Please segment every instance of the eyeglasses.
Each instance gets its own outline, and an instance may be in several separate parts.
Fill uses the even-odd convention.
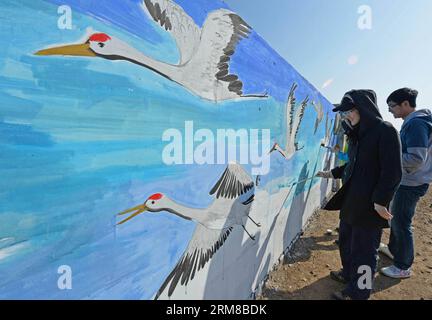
[[[339,114],[343,117],[345,117],[352,113],[355,109],[350,109],[352,110],[344,111],[340,111]]]

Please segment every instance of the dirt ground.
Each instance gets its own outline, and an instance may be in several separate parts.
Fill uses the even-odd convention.
[[[332,292],[342,290],[344,286],[332,280],[329,276],[330,270],[339,270],[341,267],[337,245],[333,242],[337,237],[337,233],[333,231],[332,235],[325,234],[328,229],[334,229],[338,224],[338,212],[322,211],[314,216],[304,234],[294,245],[289,257],[271,273],[263,289],[262,294],[258,299],[267,300],[330,300]],[[414,224],[414,229],[416,253],[412,277],[404,280],[390,279],[378,273],[375,279],[372,300],[408,300],[432,299],[432,189],[428,194],[421,199],[417,209]],[[379,267],[391,265],[391,260],[381,254],[380,258]],[[383,242],[387,243],[390,230],[385,230],[383,238]]]

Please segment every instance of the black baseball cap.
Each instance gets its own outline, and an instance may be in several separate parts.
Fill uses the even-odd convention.
[[[353,90],[346,93],[345,94],[340,104],[336,104],[334,110],[333,108],[333,112],[348,111],[356,107],[352,96]]]

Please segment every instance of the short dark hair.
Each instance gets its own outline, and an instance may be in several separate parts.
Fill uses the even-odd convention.
[[[416,100],[418,95],[418,91],[410,88],[402,88],[395,91],[388,97],[387,102],[388,103],[391,101],[399,105],[405,101],[408,101],[410,105],[412,108],[416,108]]]

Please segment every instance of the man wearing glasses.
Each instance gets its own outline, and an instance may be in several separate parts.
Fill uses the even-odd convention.
[[[394,217],[391,223],[391,232],[389,246],[381,244],[380,251],[390,257],[395,262],[392,266],[381,269],[381,273],[392,278],[402,279],[411,277],[411,269],[414,259],[414,244],[411,224],[419,199],[426,194],[432,179],[432,112],[426,109],[416,111],[416,100],[418,91],[407,88],[402,88],[392,93],[387,100],[390,112],[396,118],[400,118],[404,120],[401,130],[403,175],[401,185],[393,200],[391,211]]]
[[[383,121],[377,106],[377,101],[375,92],[371,90],[352,90],[345,94],[340,105],[332,111],[340,112],[341,116],[349,122],[352,128],[348,136],[348,163],[332,170],[318,173],[318,177],[342,179],[344,184],[324,208],[328,210],[340,210],[339,243],[339,249],[343,270],[331,272],[331,277],[336,280],[345,283],[346,287],[343,291],[334,293],[333,298],[340,300],[364,300],[369,298],[372,288],[373,276],[377,267],[377,259],[383,228],[388,228],[392,215],[388,212],[388,207],[400,183],[402,174],[401,146],[398,132],[390,123]]]

